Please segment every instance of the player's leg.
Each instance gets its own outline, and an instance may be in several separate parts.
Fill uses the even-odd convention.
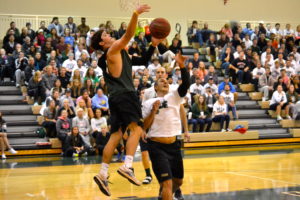
[[[177,200],[184,200],[181,189],[180,188],[181,184],[182,186],[183,180],[184,179],[173,178],[172,183],[173,183],[172,187],[173,185],[173,190],[174,196],[176,199]]]
[[[173,186],[172,181],[170,178],[169,180],[163,181],[162,184],[162,190],[161,194],[162,200],[173,200],[173,193],[172,188]]]
[[[122,166],[118,169],[118,173],[125,178],[127,178],[131,183],[139,186],[142,183],[138,180],[137,180],[135,176],[132,168],[133,158],[135,153],[141,136],[143,132],[143,130],[141,126],[140,126],[135,122],[131,122],[128,127],[129,131],[130,129],[130,134],[127,141],[126,146],[126,154],[125,158],[124,165]]]
[[[103,155],[101,167],[99,174],[94,177],[94,181],[95,181],[99,188],[105,195],[109,196],[111,195],[109,190],[108,183],[108,174],[109,164],[113,155],[114,151],[118,145],[122,137],[122,132],[120,128],[119,131],[112,134],[110,138],[103,151]]]
[[[150,163],[149,154],[147,150],[143,151],[142,152],[142,160],[143,166],[145,170],[146,176],[142,183],[145,184],[150,184],[152,181],[152,177],[150,167]]]
[[[148,143],[146,142],[142,139],[141,138],[139,142],[140,146],[142,159],[142,162],[146,175],[145,179],[141,182],[144,184],[150,184],[152,181],[152,177],[150,167],[150,162],[148,150]]]
[[[150,162],[148,150],[148,144],[142,140],[140,140],[140,144],[142,155],[142,160],[143,166],[145,170],[146,176],[142,183],[145,184],[150,184],[152,181],[152,177],[150,167]]]
[[[149,147],[148,145],[149,151],[149,156],[151,160],[152,166],[153,171],[157,179],[160,184],[159,195],[159,199],[166,200],[173,200],[172,181],[172,176],[171,163],[170,163],[168,158],[169,154],[168,153],[168,149],[170,145],[162,144],[163,143],[154,142],[150,140],[149,142],[148,140]]]
[[[180,149],[181,145],[181,143],[180,141],[176,141],[169,149],[168,155],[172,158],[170,161],[171,171],[172,169],[172,174],[173,180],[172,178],[173,183],[172,187],[175,199],[179,200],[183,200],[184,199],[180,188],[183,182],[184,172],[183,160]]]

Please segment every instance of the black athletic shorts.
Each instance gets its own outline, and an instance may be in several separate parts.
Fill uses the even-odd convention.
[[[140,126],[143,127],[143,120],[141,108],[141,105],[139,101],[139,98],[135,92],[127,92],[129,93],[124,93],[120,95],[114,96],[109,98],[110,119],[111,127],[111,133],[115,133],[116,132],[121,128],[123,134],[130,123],[135,122]]]
[[[148,151],[148,143],[144,142],[144,140],[140,139],[139,145],[140,143],[140,148],[141,152]]]
[[[183,161],[180,149],[181,147],[181,141],[177,141],[171,144],[164,144],[157,142],[151,141],[149,138],[148,143],[148,149],[150,158],[152,163],[152,167],[156,177],[158,179],[159,183],[175,178],[179,179],[183,179],[184,175],[183,166]]]
[[[275,103],[270,105],[270,110],[276,111],[277,107],[279,104],[280,103]],[[282,107],[282,109],[286,109],[285,108],[288,104],[289,103],[284,103]]]

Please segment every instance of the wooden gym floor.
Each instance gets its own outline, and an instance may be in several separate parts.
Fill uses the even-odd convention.
[[[262,147],[257,146],[244,148],[240,147],[228,148],[215,148],[196,150],[187,150],[183,151],[184,156],[185,174],[184,184],[182,188],[186,200],[282,200],[300,200],[300,144],[290,144],[285,146],[277,145]],[[130,184],[115,172],[121,163],[112,163],[110,169],[110,175],[112,198],[107,198],[101,193],[91,178],[99,171],[99,163],[102,158],[96,157],[70,158],[55,157],[30,157],[22,158],[14,157],[10,158],[5,161],[0,162],[0,200],[95,200],[118,199],[135,199],[152,200],[157,199],[158,187],[156,179],[149,185],[137,187]],[[141,162],[137,161],[134,164],[137,178],[144,179],[144,173]]]

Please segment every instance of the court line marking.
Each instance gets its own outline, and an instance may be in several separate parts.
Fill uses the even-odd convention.
[[[268,178],[264,178],[256,176],[250,175],[242,174],[235,172],[225,172],[225,173],[234,175],[247,177],[252,178],[254,178],[262,180],[275,182],[279,182],[287,184],[293,184],[297,186],[300,186],[300,184],[298,183],[289,182],[285,181],[279,180]]]

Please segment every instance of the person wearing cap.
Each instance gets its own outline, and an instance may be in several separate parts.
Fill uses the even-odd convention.
[[[65,95],[61,96],[60,99],[60,107],[63,107],[64,101],[64,100],[68,100],[68,102],[69,106],[73,108],[73,109],[75,108],[75,104],[71,96],[71,92],[72,92],[70,88],[67,88],[65,91]]]
[[[212,77],[214,81],[215,84],[218,84],[219,83],[218,78],[218,76],[215,70],[215,67],[212,65],[210,65],[208,71],[207,75],[204,77],[204,83],[208,83],[210,77]]]
[[[211,77],[209,77],[208,81],[204,86],[205,91],[207,88],[210,88],[212,92],[212,94],[218,96],[218,88],[216,84],[214,83],[214,79],[211,75]]]
[[[44,43],[45,45],[46,40],[43,29],[39,29],[37,32],[37,42],[38,46],[42,47],[43,45],[44,47]]]
[[[77,28],[78,32],[79,32],[81,37],[85,37],[85,38],[87,37],[87,33],[90,31],[90,27],[87,25],[86,24],[86,18],[84,17],[81,18],[81,23]]]
[[[212,92],[212,90],[209,85],[207,88],[206,86],[205,94],[204,94],[206,102],[206,103],[209,113],[212,113],[213,111],[213,107],[215,103],[217,100],[217,96],[220,96],[218,95],[214,95]]]
[[[64,28],[63,27],[59,22],[59,21],[58,17],[53,17],[51,24],[49,25],[47,29],[49,30],[53,30],[51,29],[55,28],[57,32],[57,34],[60,38],[62,36],[64,32]]]
[[[192,100],[192,105],[194,102],[194,96],[198,94],[199,95],[203,95],[205,91],[203,86],[201,84],[201,79],[198,77],[196,77],[196,79],[195,83],[190,86],[190,88],[189,88]]]

